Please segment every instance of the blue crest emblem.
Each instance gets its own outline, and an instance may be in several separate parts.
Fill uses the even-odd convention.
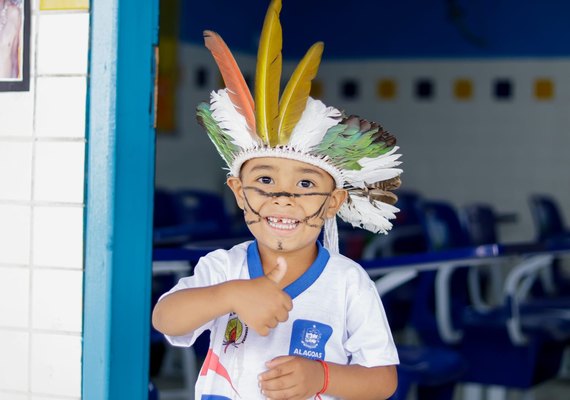
[[[324,360],[325,356],[325,347],[333,332],[331,326],[316,321],[302,320],[295,320],[293,324],[289,355],[300,356],[311,359],[319,359]]]
[[[316,348],[318,345],[322,335],[320,331],[317,329],[316,325],[313,325],[313,326],[303,331],[303,337],[301,341],[302,344],[306,347],[312,349]]]

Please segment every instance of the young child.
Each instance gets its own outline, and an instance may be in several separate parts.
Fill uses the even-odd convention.
[[[190,346],[203,331],[210,330],[210,347],[196,386],[196,399],[281,399],[336,398],[357,400],[388,398],[396,389],[398,357],[381,302],[374,284],[359,265],[338,253],[337,212],[346,221],[373,231],[386,233],[397,209],[391,205],[396,199],[390,191],[399,185],[395,139],[379,126],[353,116],[345,117],[337,110],[309,97],[310,83],[316,74],[322,52],[322,43],[315,44],[299,64],[278,103],[281,63],[281,28],[279,22],[280,0],[273,0],[269,8],[261,36],[256,75],[255,105],[235,61],[219,36],[212,32],[205,31],[206,46],[211,50],[224,78],[226,89],[211,93],[211,103],[198,106],[198,117],[230,169],[228,183],[255,239],[227,250],[217,250],[202,258],[196,266],[194,275],[183,279],[157,303],[153,313],[153,324],[176,346]],[[324,248],[317,240],[324,225]]]

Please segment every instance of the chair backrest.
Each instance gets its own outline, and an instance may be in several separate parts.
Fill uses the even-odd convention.
[[[472,245],[478,245],[498,243],[498,238],[495,213],[493,209],[490,205],[482,203],[475,203],[463,207],[460,216],[463,227],[468,236],[469,240]]]
[[[422,213],[421,218],[424,231],[429,249],[433,251],[456,248],[470,245],[469,240],[465,232],[455,209],[452,205],[444,201],[424,201],[422,204]]]
[[[154,224],[154,229],[159,228],[177,225],[181,223],[183,210],[175,193],[169,190],[161,188],[156,188],[154,194],[154,214],[153,218]]]
[[[395,225],[399,226],[406,225],[413,225],[420,224],[421,204],[422,198],[420,194],[414,191],[402,190],[397,190],[395,194],[396,194],[398,198],[395,205],[400,211],[396,215]]]
[[[175,194],[182,207],[182,217],[184,223],[189,223],[207,221],[216,221],[220,226],[227,225],[229,221],[229,217],[222,196],[216,193],[200,190],[192,189],[178,190]]]
[[[231,237],[234,233],[234,221],[227,211],[222,196],[216,193],[206,191],[190,189],[171,191],[164,189],[155,189],[154,225],[155,233],[159,230],[161,239],[168,239],[177,238],[181,240],[206,240]]]
[[[537,239],[540,241],[546,240],[564,232],[564,222],[558,206],[555,200],[550,196],[542,194],[532,195],[529,200],[531,212],[536,227],[537,235]]]
[[[434,251],[450,249],[467,246],[469,245],[469,240],[463,229],[458,215],[455,209],[450,203],[443,201],[426,201],[422,202],[421,221],[429,250]],[[423,344],[441,346],[445,344],[440,336],[435,319],[435,288],[436,271],[420,271],[416,285],[415,300],[413,305],[411,322]],[[461,269],[454,272],[451,281],[452,310],[451,310],[453,325],[457,328],[461,328],[461,320],[460,316],[464,308],[469,302],[466,289],[466,269]]]

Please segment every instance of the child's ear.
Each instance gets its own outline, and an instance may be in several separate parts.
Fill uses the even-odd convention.
[[[326,213],[326,217],[331,218],[336,215],[342,205],[346,199],[348,195],[347,191],[344,189],[335,189],[332,193],[330,199],[329,205]]]
[[[244,198],[242,184],[241,180],[237,177],[231,176],[227,178],[227,185],[229,186],[233,193],[235,197],[237,204],[240,209],[244,210]]]

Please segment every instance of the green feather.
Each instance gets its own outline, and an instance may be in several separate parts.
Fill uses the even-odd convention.
[[[206,103],[200,103],[197,108],[197,121],[203,126],[207,132],[209,137],[228,166],[230,166],[233,162],[234,156],[239,150],[237,146],[231,142],[231,137],[222,130],[212,116],[212,113],[208,104]]]
[[[331,159],[332,163],[338,167],[350,170],[359,170],[362,168],[358,161],[364,158],[375,158],[391,150],[395,144],[395,139],[378,124],[362,120],[355,116],[351,116],[344,119],[337,125],[329,129],[321,142],[311,153]]]

